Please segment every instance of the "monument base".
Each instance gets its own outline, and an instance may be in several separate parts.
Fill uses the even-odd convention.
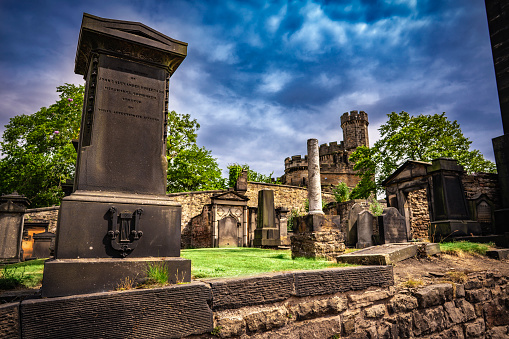
[[[495,222],[495,233],[498,234],[504,234],[509,231],[509,208],[505,208],[505,209],[494,210]]]
[[[276,247],[281,245],[279,229],[275,228],[258,228],[254,230],[253,247]]]
[[[460,236],[475,235],[481,235],[481,226],[478,222],[470,220],[444,220],[440,221],[432,222],[429,231],[429,236],[431,241],[435,241],[443,239],[447,237],[451,237],[452,238]]]
[[[169,283],[191,282],[191,260],[184,259],[179,257],[148,257],[146,258],[135,258],[121,259],[111,258],[61,259],[49,260],[45,262],[42,289],[42,297],[55,297],[111,291],[129,286],[133,287],[147,280],[147,273],[150,266],[164,265],[168,271]]]

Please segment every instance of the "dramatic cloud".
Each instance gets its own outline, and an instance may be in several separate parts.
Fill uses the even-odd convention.
[[[371,145],[378,137],[377,128],[384,122],[388,113],[403,110],[413,114],[431,114],[445,112],[451,120],[458,120],[464,133],[488,158],[493,159],[491,138],[502,134],[501,122],[484,3],[476,0],[454,1],[360,1],[154,1],[25,1],[3,0],[0,4],[0,41],[3,52],[0,56],[0,133],[10,117],[19,114],[29,114],[53,103],[57,97],[56,87],[64,83],[83,83],[82,77],[73,74],[76,46],[83,12],[108,18],[141,22],[173,38],[189,43],[188,56],[171,79],[170,109],[189,114],[201,124],[198,142],[211,150],[224,170],[229,162],[247,163],[258,172],[284,174],[284,157],[306,153],[306,139],[316,137],[322,143],[341,140],[340,115],[349,110],[365,110],[369,115]]]

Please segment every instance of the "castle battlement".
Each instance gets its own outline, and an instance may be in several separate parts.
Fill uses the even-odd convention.
[[[335,142],[325,143],[320,145],[319,148],[319,154],[320,156],[325,155],[332,154],[336,152],[344,151],[344,144],[342,140],[338,145],[338,141],[333,141]]]
[[[361,121],[367,123],[365,124],[369,124],[368,119],[368,114],[363,111],[352,110],[350,113],[346,112],[342,115],[340,119],[341,121],[341,127],[344,128],[343,125],[348,122]]]

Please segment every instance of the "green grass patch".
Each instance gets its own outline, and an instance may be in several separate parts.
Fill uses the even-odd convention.
[[[44,262],[47,259],[39,259],[15,264],[1,265],[0,268],[0,290],[6,290],[18,288],[33,288],[39,286],[42,281]]]
[[[340,263],[340,264],[320,259],[304,258],[291,259],[291,250],[276,250],[253,248],[204,248],[202,249],[190,249],[181,251],[181,256],[192,261],[192,276],[194,279],[203,278],[243,276],[271,272],[320,269],[326,268],[352,266],[347,264]]]
[[[476,255],[482,255],[482,256],[486,255],[486,251],[494,247],[494,243],[477,243],[465,241],[460,241],[456,242],[448,242],[440,243],[440,248],[443,253],[449,254],[457,256],[461,256],[465,254]]]

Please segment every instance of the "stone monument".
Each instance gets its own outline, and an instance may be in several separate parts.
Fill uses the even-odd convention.
[[[506,1],[496,0],[485,0],[492,50],[496,78],[502,122],[504,135],[492,139],[493,146],[498,176],[502,204],[501,208],[495,211],[495,225],[496,233],[503,234],[509,231],[509,74],[508,70],[509,50],[509,8]]]
[[[307,141],[308,153],[308,174],[309,182],[308,189],[309,211],[307,215],[295,218],[294,234],[291,238],[291,242],[292,258],[301,257],[318,257],[327,258],[331,260],[344,251],[345,247],[344,243],[345,235],[341,231],[340,216],[336,216],[325,215],[322,210],[318,139],[310,139]]]
[[[368,247],[373,246],[373,225],[375,218],[371,212],[367,210],[363,210],[358,214],[357,227],[357,239],[356,248],[364,248]]]
[[[279,230],[276,226],[275,217],[274,198],[274,194],[273,190],[263,189],[258,192],[258,205],[257,226],[254,232],[253,246],[258,247],[276,247],[280,245],[280,234]]]
[[[397,208],[393,207],[389,207],[384,209],[382,215],[378,217],[378,222],[380,241],[381,244],[398,243],[403,243],[408,241],[408,237],[405,217],[399,212]]]
[[[21,252],[22,248],[23,220],[24,221],[23,217],[28,204],[28,199],[25,197],[20,195],[16,192],[12,193],[12,194],[0,196],[0,262],[7,263],[17,262],[21,261],[23,257]]]
[[[83,75],[86,81],[85,97],[81,125],[74,188],[74,192],[63,200],[60,208],[54,260],[45,263],[42,293],[44,297],[60,296],[113,290],[125,279],[136,281],[145,279],[148,265],[163,265],[168,270],[170,282],[190,281],[190,261],[180,258],[180,230],[181,206],[166,197],[166,139],[169,90],[169,79],[187,55],[187,44],[168,37],[140,23],[106,19],[84,13],[75,60],[75,73]]]
[[[431,241],[438,240],[450,236],[454,237],[458,236],[481,235],[481,227],[479,223],[471,220],[461,180],[461,176],[464,172],[463,167],[458,164],[456,160],[445,158],[438,158],[433,160],[431,166],[427,166],[427,172],[430,176],[432,201],[432,218],[429,235]]]

